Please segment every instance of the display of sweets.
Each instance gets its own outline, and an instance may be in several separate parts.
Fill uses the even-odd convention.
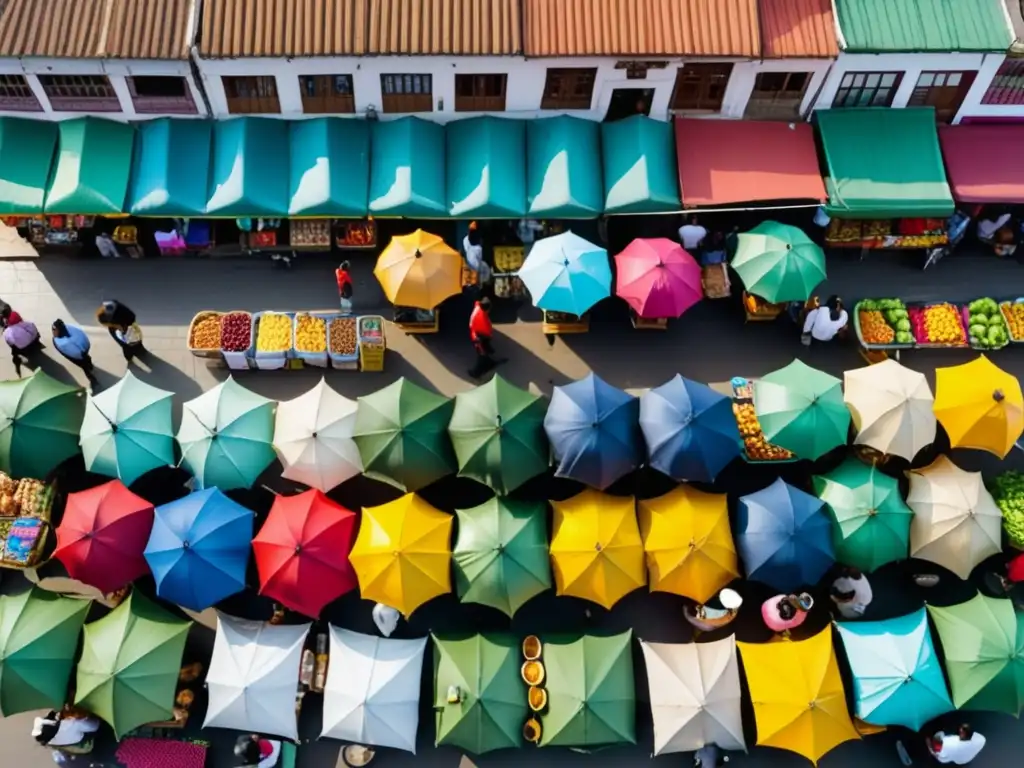
[[[257,352],[284,352],[292,348],[292,320],[287,315],[267,312],[263,314],[259,319],[256,348]]]
[[[345,317],[332,319],[330,327],[330,350],[332,354],[346,356],[353,356],[357,350],[356,325],[356,318]]]
[[[298,351],[312,353],[321,353],[327,350],[327,324],[324,318],[311,315],[307,313],[303,313],[296,316],[295,331],[295,347]]]
[[[3,560],[9,563],[20,565],[28,565],[31,561],[38,541],[45,528],[46,523],[38,518],[30,518],[22,517],[13,521],[4,542]]]

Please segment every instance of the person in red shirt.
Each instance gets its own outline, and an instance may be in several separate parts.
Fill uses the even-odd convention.
[[[476,362],[469,372],[470,378],[479,378],[500,363],[504,362],[504,359],[495,360],[493,356],[494,352],[492,345],[493,328],[489,315],[492,303],[486,296],[475,303],[470,316],[469,327],[470,337],[477,354]]]
[[[350,265],[348,261],[343,261],[335,271],[336,279],[342,313],[351,314],[352,308],[353,282],[349,273]]]

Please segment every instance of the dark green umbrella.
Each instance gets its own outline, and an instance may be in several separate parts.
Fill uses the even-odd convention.
[[[0,469],[16,477],[44,478],[50,471],[64,461],[79,453],[79,433],[84,416],[86,400],[82,388],[63,384],[39,369],[26,378],[0,382]]]
[[[826,277],[825,257],[822,249],[798,228],[766,220],[749,232],[739,234],[737,250],[730,264],[742,280],[747,291],[770,302],[805,301]]]
[[[466,392],[456,395],[454,409],[449,426],[449,432],[458,463],[460,475],[474,479],[490,487],[498,494],[508,494],[528,480],[546,471],[550,463],[549,449],[543,423],[547,408],[544,398],[514,386],[496,374],[489,382]]]
[[[41,709],[59,709],[66,700],[68,684],[82,626],[91,605],[90,601],[63,597],[34,587],[17,595],[0,597],[0,715],[6,717],[18,713]]]
[[[457,539],[453,552],[454,569],[457,592],[462,601],[491,606],[512,617],[521,605],[551,586],[545,506],[497,497],[474,508],[455,511],[459,522]]]
[[[363,462],[364,474],[410,492],[418,490],[457,470],[447,431],[454,404],[451,400],[414,384],[403,377],[392,384],[370,395],[359,398],[353,437]]]

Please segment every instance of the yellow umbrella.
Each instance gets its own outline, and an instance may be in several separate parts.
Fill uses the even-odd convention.
[[[639,523],[650,579],[650,589],[682,595],[701,603],[705,602],[739,575],[736,551],[729,523],[727,496],[705,493],[688,486],[681,485],[665,495],[638,503]]]
[[[550,553],[556,581],[557,594],[584,598],[609,609],[622,597],[646,583],[643,548],[634,510],[635,504],[633,497],[616,497],[588,489],[564,502],[552,502],[554,522]]]
[[[949,435],[951,446],[985,450],[1004,459],[1024,431],[1024,396],[1017,378],[999,368],[984,355],[966,364],[936,369],[937,393],[934,406],[935,415]]]
[[[829,751],[843,742],[860,738],[847,711],[845,694],[832,644],[831,627],[826,627],[822,632],[804,641],[781,640],[764,644],[737,643],[742,658],[755,715],[758,745],[788,750],[804,756],[815,764]]]
[[[388,299],[396,306],[433,309],[448,297],[461,292],[462,257],[439,237],[422,230],[417,230],[411,234],[394,237],[378,258],[374,272]]]
[[[416,495],[411,493],[387,504],[363,509],[359,531],[349,559],[359,581],[362,597],[394,608],[407,617],[421,605],[437,596],[451,592],[450,569],[452,516],[436,509]]]

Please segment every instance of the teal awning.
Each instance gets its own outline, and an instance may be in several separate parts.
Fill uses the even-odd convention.
[[[447,125],[447,198],[450,216],[460,218],[519,218],[526,214],[526,171],[525,160],[526,138],[525,122],[488,116],[455,121]]]
[[[604,213],[654,213],[679,211],[681,207],[674,137],[671,123],[652,119],[643,115],[637,115],[614,122],[601,124],[602,161],[604,181]]]
[[[600,168],[600,146],[598,123],[566,116],[532,120],[527,127],[527,198],[529,215],[535,217],[566,218],[596,218],[603,210],[603,191]]]
[[[215,123],[209,196],[206,208],[208,216],[233,218],[246,217],[284,217],[288,215],[288,122],[281,120],[262,118],[244,117]]]
[[[194,217],[204,215],[206,208],[213,124],[205,121],[163,118],[139,124],[126,209],[133,215],[156,217]]]
[[[368,209],[370,135],[368,123],[361,120],[325,117],[290,122],[290,175],[288,215],[298,217],[364,217]]]
[[[135,130],[132,125],[91,117],[83,117],[59,123],[58,155],[46,195],[44,209],[46,214],[75,215],[123,214],[131,170]]]
[[[42,213],[46,189],[58,139],[58,127],[56,123],[9,117],[0,117],[0,215],[37,215]]]
[[[445,135],[443,126],[414,117],[406,117],[397,120],[378,122],[373,125],[369,202],[369,213],[381,216],[438,218],[447,216],[445,180]]]

